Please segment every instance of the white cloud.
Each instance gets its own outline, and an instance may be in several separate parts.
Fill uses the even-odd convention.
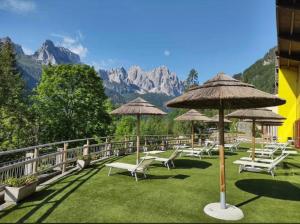
[[[94,61],[90,63],[96,70],[103,69],[110,69],[116,67],[121,67],[122,65],[121,61],[117,59],[116,59],[108,58],[110,59],[105,59],[98,61]]]
[[[171,52],[168,50],[164,50],[164,55],[166,56],[170,56]]]
[[[32,49],[22,46],[22,48],[25,54],[28,55],[32,55],[34,52]]]
[[[63,47],[67,48],[73,52],[77,54],[82,58],[86,57],[88,50],[87,48],[83,46],[82,42],[83,36],[81,32],[79,31],[78,30],[75,37],[73,37],[66,35],[58,34],[54,33],[50,35],[59,39],[58,44],[59,45]]]
[[[36,8],[36,3],[31,0],[0,0],[0,10],[10,11],[12,12],[21,13],[25,13],[34,11]]]

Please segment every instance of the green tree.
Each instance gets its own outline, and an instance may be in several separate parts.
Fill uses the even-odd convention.
[[[195,69],[191,69],[185,82],[185,89],[187,90],[191,87],[197,85],[198,85],[198,73]]]
[[[112,121],[108,126],[107,132],[105,132],[109,135],[114,135],[114,134],[116,130],[116,125],[115,125],[117,118],[116,116],[111,116]],[[116,109],[116,108],[111,99],[107,98],[105,101],[104,106],[106,111],[109,113],[115,109]],[[102,135],[101,137],[103,137]]]
[[[167,135],[169,130],[168,129],[168,121],[166,116],[149,116],[142,119],[141,126],[141,131],[142,135]]]
[[[16,58],[13,47],[12,43],[7,41],[2,44],[0,48],[0,94],[1,92],[0,99],[0,103],[1,107],[6,107],[12,110],[17,109],[16,105],[23,101],[24,87],[24,83],[21,77],[17,67]]]
[[[0,149],[3,150],[20,147],[28,144],[32,140],[30,137],[30,119],[29,112],[27,109],[27,102],[25,98],[25,86],[18,69],[16,61],[16,57],[14,52],[14,48],[11,42],[7,41],[1,45],[0,50],[0,119]]]
[[[107,102],[102,81],[93,68],[87,65],[60,65],[54,66],[44,67],[40,83],[37,88],[35,96],[33,97],[34,103],[33,108],[36,114],[39,128],[39,140],[45,142],[81,138],[95,136],[103,136],[107,134],[111,119],[107,111]]]
[[[116,121],[115,126],[116,126],[115,133],[116,136],[135,135],[136,131],[136,117],[134,116],[123,116]]]

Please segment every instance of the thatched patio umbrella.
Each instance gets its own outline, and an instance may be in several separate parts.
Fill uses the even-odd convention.
[[[194,148],[194,121],[196,121],[207,122],[211,120],[207,117],[201,114],[201,113],[194,109],[193,109],[175,118],[176,121],[191,121],[191,133],[192,149]]]
[[[270,110],[266,109],[246,109],[242,110],[238,110],[231,113],[226,116],[228,118],[250,119],[252,120],[252,159],[254,162],[255,158],[255,148],[256,144],[255,139],[255,123],[257,119],[264,119],[281,120],[286,119],[283,117],[275,113]]]
[[[208,123],[214,123],[218,124],[219,122],[219,115],[216,115],[212,117],[211,116],[210,121],[205,121]],[[229,119],[224,118],[224,123],[232,123],[232,121],[228,120]]]
[[[260,119],[256,120],[256,123],[261,125],[263,137],[264,140],[264,132],[263,128],[266,127],[270,127],[281,126],[283,123],[283,121],[281,120],[263,119]],[[246,119],[242,121],[247,122],[251,122],[252,124],[252,120],[250,119]]]
[[[168,102],[166,106],[181,108],[190,108],[194,109],[199,108],[210,108],[219,110],[219,146],[220,168],[220,203],[213,203],[206,205],[204,209],[205,213],[213,217],[226,220],[238,220],[243,218],[243,212],[237,207],[227,204],[225,194],[226,190],[225,185],[225,170],[224,147],[224,109],[229,109],[248,108],[272,106],[284,104],[285,100],[279,98],[274,95],[255,89],[253,85],[243,83],[228,76],[223,73],[219,73],[214,77],[206,82],[202,85],[191,89],[182,95]]]
[[[165,115],[166,113],[156,107],[145,100],[139,97],[131,101],[112,111],[111,114],[116,115],[136,115],[137,117],[137,132],[136,130],[137,138],[137,144],[136,142],[137,148],[137,165],[139,161],[140,136],[140,117],[143,115]]]

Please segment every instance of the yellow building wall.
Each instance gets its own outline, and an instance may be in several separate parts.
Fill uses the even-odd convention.
[[[300,118],[299,110],[300,106],[299,104],[300,100],[299,93],[299,73],[297,68],[280,68],[278,76],[278,96],[286,100],[286,104],[278,107],[278,113],[286,118],[282,126],[278,127],[278,140],[281,142],[286,142],[289,137],[294,138],[294,124],[296,120]]]

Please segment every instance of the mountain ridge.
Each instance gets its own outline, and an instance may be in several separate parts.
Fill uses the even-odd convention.
[[[177,96],[183,93],[184,87],[183,82],[179,80],[179,79],[175,73],[170,71],[167,66],[162,65],[153,69],[149,71],[144,71],[140,66],[134,65],[127,70],[123,67],[114,69],[106,70],[99,70],[99,74],[102,79],[104,83],[105,87],[120,94],[133,93],[145,94],[148,93],[155,93],[164,94],[168,96]]]
[[[161,100],[170,99],[183,93],[184,89],[184,82],[179,79],[175,72],[171,72],[166,65],[162,65],[147,71],[143,70],[139,65],[133,65],[126,70],[124,67],[110,69],[108,70],[100,69],[98,72],[103,81],[105,87],[105,91],[109,98],[115,103],[124,103],[136,96],[140,95],[159,104]],[[10,41],[13,45],[15,50],[18,67],[29,89],[33,89],[37,85],[41,75],[43,65],[55,64],[81,64],[80,56],[63,47],[57,46],[50,40],[46,40],[34,54],[30,55],[26,55],[23,50],[21,45],[15,43],[8,37],[0,38],[0,47],[3,42]],[[275,54],[276,48],[274,47],[269,50],[265,55],[247,68],[243,72],[233,75],[233,77],[254,85],[259,89],[267,92],[274,93],[275,81],[274,70],[275,72],[275,62],[276,58]]]
[[[261,58],[244,70],[243,72],[233,75],[233,77],[247,83],[249,83],[255,86],[256,88],[266,92],[274,94],[275,92],[275,71],[276,53],[277,47],[273,47]]]

